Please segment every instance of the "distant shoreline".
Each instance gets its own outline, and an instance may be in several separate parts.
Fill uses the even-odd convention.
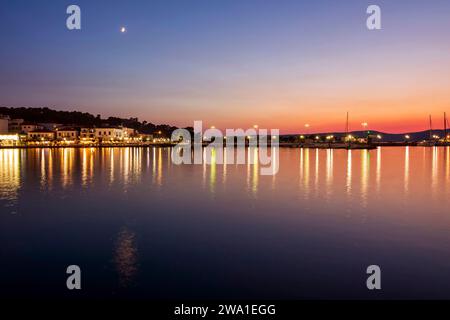
[[[296,143],[280,143],[278,147],[283,148],[313,149],[330,149],[353,150],[366,150],[375,149],[379,147],[404,147],[408,146],[413,147],[449,147],[450,144],[432,145],[422,145],[415,143],[378,143],[370,145],[361,145],[355,144],[348,147],[343,146],[323,143],[323,144],[317,143],[319,144],[308,145]],[[29,146],[25,145],[19,146],[0,146],[0,149],[89,149],[94,148],[98,149],[109,148],[144,148],[155,147],[162,148],[173,147],[177,144],[171,143],[158,143],[156,144],[127,144],[105,145],[35,145]],[[202,147],[208,146],[206,143]],[[248,148],[248,145],[244,146]]]

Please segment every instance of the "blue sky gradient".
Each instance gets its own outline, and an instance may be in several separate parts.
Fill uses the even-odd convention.
[[[418,122],[430,109],[437,112],[450,102],[448,91],[450,69],[449,62],[450,1],[371,1],[357,0],[337,1],[263,0],[102,1],[2,0],[0,8],[0,106],[46,106],[66,110],[80,110],[103,115],[134,116],[156,123],[167,123],[183,126],[198,120],[224,127],[248,126],[256,123],[266,127],[278,127],[286,132],[298,131],[304,122],[317,123],[316,127],[331,129],[342,127],[341,115],[348,110],[359,120],[358,116],[391,131],[421,126]],[[378,4],[382,9],[383,30],[367,31],[365,10],[369,4]],[[78,4],[82,11],[82,31],[70,31],[65,28],[66,9],[69,4]],[[405,126],[398,126],[396,120],[406,118]],[[434,97],[430,105],[422,105],[430,96]],[[121,26],[127,26],[125,35],[119,32]],[[384,111],[386,121],[379,117]]]

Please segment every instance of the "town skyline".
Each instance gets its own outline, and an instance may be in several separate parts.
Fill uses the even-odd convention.
[[[182,128],[189,128],[193,131],[193,122],[189,125],[180,127],[174,126],[170,124],[159,124],[132,116],[127,118],[123,118],[112,115],[107,117],[103,117],[99,114],[93,114],[76,110],[69,111],[52,109],[47,107],[40,108],[26,107],[17,108],[0,106],[0,119],[7,117],[10,123],[8,131],[13,133],[20,133],[19,127],[24,124],[33,125],[38,129],[51,129],[74,127],[83,128],[128,127],[132,128],[138,132],[145,134],[158,134],[169,138],[171,134],[175,129]],[[447,140],[450,139],[448,135],[450,127],[446,112],[443,113],[443,121],[439,118],[434,123],[431,114],[428,118],[428,127],[422,130],[402,132],[388,132],[369,127],[369,123],[365,122],[357,124],[353,127],[351,122],[346,123],[346,128],[342,130],[314,131],[315,128],[308,123],[303,126],[298,132],[292,133],[286,133],[280,132],[280,136],[311,135],[325,135],[334,134],[343,135],[351,133],[358,133],[364,136],[366,132],[388,135],[395,140],[406,138],[406,140],[416,141],[426,139],[423,135],[425,133],[429,136],[431,132],[438,134],[437,138],[443,138],[447,135]],[[265,128],[256,124],[240,128],[221,128],[214,125],[207,125],[202,129],[216,128],[220,130],[231,129],[274,129],[272,128]],[[11,120],[14,123],[12,132],[11,130]],[[49,125],[54,127],[49,128]]]

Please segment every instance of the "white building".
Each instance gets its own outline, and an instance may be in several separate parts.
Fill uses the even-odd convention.
[[[21,126],[24,122],[24,119],[11,119],[10,121],[9,119],[8,128],[9,132],[14,133],[20,133],[21,131]]]
[[[21,127],[21,132],[29,134],[28,133],[30,132],[42,129],[43,128],[39,125],[31,123],[23,122],[25,123],[22,123],[20,127]]]
[[[20,141],[19,136],[18,134],[0,134],[0,146],[16,146],[18,145]]]
[[[55,129],[57,141],[58,140],[75,141],[78,140],[79,136],[79,132],[76,128],[68,127],[60,127],[60,128]]]
[[[80,129],[80,139],[83,140],[94,140],[95,138],[95,129],[93,128],[85,127]]]
[[[125,130],[124,132],[123,128],[109,127],[111,128],[95,128],[95,138],[99,140],[108,141],[118,141],[122,140],[127,136]]]
[[[137,135],[137,133],[135,129],[131,128],[123,127],[122,130],[124,131],[125,137],[132,137]]]
[[[36,130],[28,132],[27,135],[28,140],[34,140],[47,141],[51,141],[55,139],[55,133],[52,131],[44,129],[38,129],[40,130]]]

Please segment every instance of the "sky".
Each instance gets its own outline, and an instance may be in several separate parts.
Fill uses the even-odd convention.
[[[441,124],[444,111],[450,112],[450,1],[446,0],[369,0],[309,0],[131,0],[127,1],[103,0],[2,0],[0,4],[0,106],[19,107],[48,107],[60,110],[76,110],[109,116],[134,117],[157,124],[165,123],[182,127],[192,126],[194,120],[202,120],[206,126],[221,128],[249,128],[256,124],[261,128],[278,128],[284,133],[302,133],[307,122],[311,132],[344,131],[346,112],[350,112],[350,129],[359,131],[362,122],[367,122],[370,129],[391,132],[404,132],[428,129],[428,115],[432,114],[437,127]],[[382,29],[369,31],[366,27],[367,8],[372,3],[381,7]],[[67,30],[66,25],[66,7],[76,3],[81,9],[81,30]],[[122,25],[128,30],[124,33],[119,32]]]

